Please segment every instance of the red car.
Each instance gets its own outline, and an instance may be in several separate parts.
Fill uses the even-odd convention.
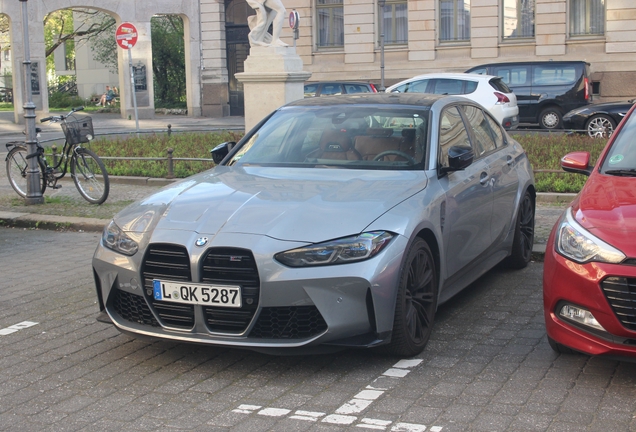
[[[590,176],[584,187],[556,224],[549,236],[544,265],[543,287],[546,328],[549,342],[554,351],[563,353],[580,352],[592,355],[600,355],[636,361],[636,115],[633,107],[626,115],[595,164],[590,166],[590,155],[586,152],[575,152],[564,156],[560,163],[565,171],[585,174]]]

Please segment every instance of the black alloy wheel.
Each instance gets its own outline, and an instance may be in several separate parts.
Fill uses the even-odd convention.
[[[525,268],[531,259],[534,239],[535,211],[535,203],[529,191],[526,192],[519,207],[515,230],[511,255],[506,259],[506,263],[510,268],[519,269]]]
[[[610,138],[613,132],[616,127],[616,124],[612,118],[608,116],[603,114],[599,114],[594,116],[590,118],[586,124],[586,130],[588,134],[591,138]]]
[[[386,351],[393,355],[404,356],[412,356],[420,353],[427,344],[432,330],[437,304],[437,296],[438,292],[437,275],[435,263],[430,247],[423,239],[417,238],[410,247],[401,272],[400,283],[398,289],[393,329],[391,342],[387,347]]]

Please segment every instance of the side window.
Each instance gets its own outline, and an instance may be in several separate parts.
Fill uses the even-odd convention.
[[[332,83],[326,83],[325,85],[324,83],[321,91],[321,95],[341,95],[342,93],[342,89],[340,84]]]
[[[426,93],[429,80],[422,80],[418,81],[412,82],[406,85],[406,88],[404,92],[421,93]]]
[[[477,158],[484,154],[496,150],[496,145],[495,136],[487,120],[487,117],[482,110],[476,107],[467,105],[462,108],[464,108],[464,112],[475,137],[476,141],[473,146],[475,153],[475,158]]]
[[[362,85],[354,84],[345,84],[345,89],[347,94],[360,93],[364,93],[369,92],[369,91],[368,87]]]
[[[573,65],[549,65],[547,66],[535,66],[533,69],[533,85],[543,85],[566,84],[572,84],[576,81],[577,77],[576,67]]]
[[[315,97],[318,86],[318,84],[308,84],[304,86],[304,97]]]
[[[492,130],[494,140],[497,148],[501,148],[505,143],[502,130],[500,125],[486,113],[485,116],[486,120],[490,126],[491,132]]]
[[[495,68],[493,75],[502,77],[503,82],[511,86],[516,86],[529,85],[529,67],[525,66],[515,66],[513,67],[508,66],[504,67]]]
[[[465,81],[465,85],[464,94],[470,94],[474,92],[477,89],[478,83],[474,81]]]
[[[444,110],[441,116],[440,127],[439,148],[440,146],[439,163],[442,166],[448,166],[448,150],[453,146],[469,146],[471,145],[468,134],[457,107],[453,106]]]
[[[433,82],[433,89],[432,93],[437,94],[442,94],[453,95],[464,94],[462,89],[464,81],[456,79],[434,79]]]

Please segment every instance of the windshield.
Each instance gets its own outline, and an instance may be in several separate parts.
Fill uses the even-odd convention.
[[[228,165],[288,166],[304,167],[370,169],[422,169],[428,136],[429,107],[408,108],[385,106],[338,105],[325,107],[286,107],[276,113],[242,145],[229,161]]]
[[[620,175],[620,171],[636,170],[636,116],[631,115],[615,139],[604,160],[601,170],[602,173],[613,175]]]

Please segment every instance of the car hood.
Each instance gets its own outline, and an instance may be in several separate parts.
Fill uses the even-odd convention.
[[[579,223],[593,234],[622,251],[629,256],[636,257],[636,244],[633,240],[636,232],[636,177],[623,177],[603,175],[595,172],[588,180],[580,194],[576,204],[573,208],[573,213]]]
[[[276,239],[311,243],[358,233],[391,208],[424,188],[428,182],[424,171],[351,170],[344,169],[237,167],[218,167],[170,186],[128,207],[115,216],[115,223],[127,232],[147,232],[154,229],[194,231],[201,234],[214,235],[222,232],[266,235]]]

